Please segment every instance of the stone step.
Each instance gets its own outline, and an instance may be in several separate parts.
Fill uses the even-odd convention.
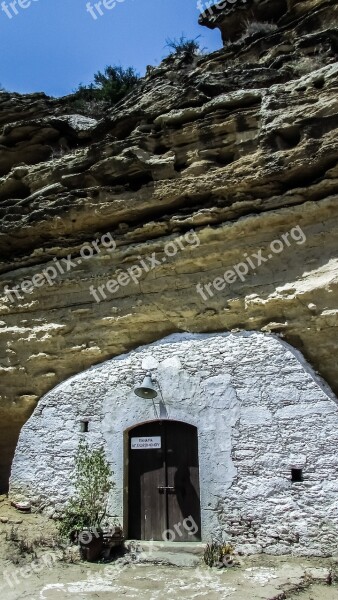
[[[175,542],[153,541],[125,540],[125,547],[127,552],[135,556],[138,562],[168,565],[180,567],[195,567],[201,564],[206,544],[198,542]]]

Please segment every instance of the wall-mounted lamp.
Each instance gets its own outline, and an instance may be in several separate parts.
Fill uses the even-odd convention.
[[[154,400],[158,395],[158,393],[154,386],[154,383],[151,374],[151,372],[147,372],[143,380],[142,384],[135,387],[133,392],[139,397],[145,399],[149,399]],[[161,418],[165,419],[169,418],[168,412],[165,405],[161,387],[158,380],[156,380],[160,393],[161,399],[159,403],[159,415],[154,402],[153,403],[155,413],[157,418]]]
[[[153,383],[150,372],[148,372],[144,378],[142,383],[140,386],[136,386],[134,389],[134,393],[138,396],[145,399],[149,398],[150,399],[154,399],[158,394],[153,384]]]

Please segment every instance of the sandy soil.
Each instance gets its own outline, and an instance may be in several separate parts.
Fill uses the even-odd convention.
[[[310,566],[306,560],[279,558],[271,560],[271,565],[262,565],[260,556],[250,560],[250,565],[235,569],[218,571],[205,568],[179,568],[154,565],[143,565],[125,566],[113,564],[94,564],[66,565],[58,562],[54,567],[47,567],[39,574],[32,574],[27,578],[22,578],[19,571],[15,573],[7,565],[7,579],[4,586],[2,581],[1,599],[6,600],[93,600],[99,598],[136,598],[140,600],[177,600],[178,598],[200,600],[216,600],[228,598],[232,600],[275,600],[285,598],[292,600],[338,600],[338,587],[324,585],[327,568]],[[309,585],[310,580],[305,575],[305,571],[322,580],[322,584]],[[298,593],[303,586],[307,586],[306,591]]]
[[[106,598],[148,600],[224,600],[338,600],[338,559],[322,558],[277,557],[262,555],[251,557],[240,557],[240,565],[234,568],[221,570],[209,569],[202,564],[195,568],[181,568],[150,564],[128,564],[124,558],[108,563],[94,564],[78,562],[65,564],[63,552],[55,547],[56,531],[54,523],[38,515],[22,515],[10,507],[5,498],[0,504],[0,600],[94,600]],[[68,554],[68,561],[79,561],[75,552]]]

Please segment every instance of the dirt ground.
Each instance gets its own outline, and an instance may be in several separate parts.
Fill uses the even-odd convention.
[[[242,567],[228,570],[211,570],[203,567],[197,568],[181,568],[156,565],[141,565],[125,566],[110,564],[91,564],[67,565],[63,563],[56,563],[54,567],[46,568],[39,574],[33,574],[24,580],[18,573],[16,584],[11,569],[7,566],[7,574],[11,572],[11,585],[2,581],[1,600],[87,600],[115,598],[136,598],[140,600],[175,600],[179,599],[210,600],[228,599],[233,600],[327,600],[338,600],[338,586],[325,584],[328,568],[324,567],[312,567],[313,561],[281,557],[275,558],[255,557]],[[311,577],[323,583],[311,585]]]
[[[338,600],[338,558],[304,558],[287,556],[279,557],[264,555],[248,557],[239,557],[239,566],[227,569],[210,569],[202,565],[192,568],[181,568],[155,564],[129,563],[124,557],[109,563],[79,563],[77,553],[66,552],[68,563],[64,562],[65,554],[55,546],[56,534],[55,524],[38,515],[23,515],[10,508],[5,498],[0,498],[0,600],[94,600],[106,598],[148,600],[206,600]]]

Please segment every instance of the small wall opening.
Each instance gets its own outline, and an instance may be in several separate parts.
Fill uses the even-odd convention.
[[[87,433],[89,430],[89,421],[87,420],[85,420],[81,422],[80,427],[80,431],[83,433]]]
[[[300,482],[304,481],[303,480],[303,473],[302,469],[291,469],[291,479],[293,483]]]

